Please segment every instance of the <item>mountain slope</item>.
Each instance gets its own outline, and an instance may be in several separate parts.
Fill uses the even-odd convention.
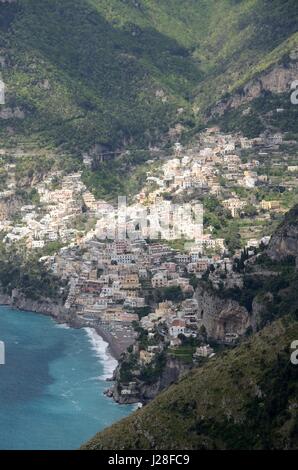
[[[0,4],[0,50],[3,78],[7,86],[7,112],[0,114],[1,137],[12,140],[37,140],[39,145],[61,146],[73,152],[87,150],[95,144],[101,144],[112,150],[133,143],[142,148],[162,137],[171,125],[179,122],[191,129],[211,104],[254,74],[279,60],[298,44],[296,35],[298,6],[295,0],[279,1],[255,0],[185,1],[171,0],[126,0],[44,0],[37,2],[33,0],[17,0]]]
[[[150,28],[143,29],[141,38],[137,27],[133,25],[123,28],[116,28],[104,18],[92,2],[80,0],[50,1],[44,0],[40,2],[26,0],[1,6],[1,12],[6,21],[1,32],[5,64],[3,76],[8,92],[8,106],[21,108],[25,115],[25,119],[6,119],[2,124],[3,131],[9,125],[13,125],[16,134],[27,136],[34,135],[56,145],[64,144],[71,148],[87,149],[95,143],[106,144],[114,148],[133,138],[143,144],[157,137],[155,133],[161,134],[174,119],[177,107],[184,105],[184,96],[195,82],[197,70],[188,57],[187,51],[173,40]],[[166,77],[171,77],[171,85],[165,91],[168,101],[163,102],[162,97],[156,96]]]
[[[297,411],[298,389],[298,367],[290,363],[290,343],[298,337],[298,323],[296,314],[296,319],[287,317],[277,321],[252,338],[233,350],[209,361],[207,365],[194,371],[176,385],[172,386],[148,405],[94,437],[82,448],[89,449],[247,449],[298,448]]]

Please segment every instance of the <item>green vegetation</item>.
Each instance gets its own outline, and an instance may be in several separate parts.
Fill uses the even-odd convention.
[[[147,384],[153,384],[161,375],[165,368],[166,362],[166,356],[164,352],[160,352],[155,358],[153,362],[141,368],[140,379]]]
[[[216,237],[225,239],[225,244],[231,254],[234,254],[236,250],[243,247],[243,240],[242,242],[239,228],[241,223],[240,219],[233,219],[229,210],[224,208],[216,197],[213,196],[203,197],[202,200],[204,211],[204,227],[208,228],[212,227],[212,234]]]
[[[297,413],[293,405],[297,399],[298,368],[290,363],[290,345],[298,333],[297,314],[275,322],[256,335],[246,340],[239,346],[218,356],[190,373],[176,385],[170,387],[145,407],[94,437],[83,447],[87,449],[219,449],[284,449],[296,449],[298,444]]]
[[[37,300],[51,299],[54,303],[65,300],[66,294],[66,285],[58,278],[51,274],[39,260],[38,254],[33,254],[26,256],[25,252],[20,250],[15,250],[14,247],[8,248],[1,243],[0,248],[0,289],[5,294],[11,295],[14,289],[18,291],[28,299]]]
[[[176,107],[187,106],[186,98],[195,84],[198,70],[189,57],[186,49],[175,40],[144,24],[140,26],[131,22],[133,6],[128,7],[124,17],[126,24],[116,24],[122,1],[107,2],[75,0],[55,1],[44,0],[38,3],[32,0],[22,0],[16,5],[3,5],[1,9],[5,16],[5,10],[10,12],[10,21],[0,32],[2,40],[7,47],[7,62],[14,65],[5,70],[4,79],[9,89],[8,102],[10,106],[19,106],[25,113],[26,119],[14,119],[12,123],[20,136],[35,138],[39,143],[46,142],[51,146],[72,150],[86,150],[95,144],[101,145],[103,151],[115,150],[125,142],[136,141],[143,147],[167,130],[167,126],[175,120]],[[168,101],[163,102],[155,93],[162,88]],[[107,19],[108,11],[115,12]]]
[[[46,155],[42,155],[39,157],[35,155],[30,157],[22,158],[16,160],[15,175],[16,173],[16,181],[21,185],[28,185],[28,182],[32,181],[33,176],[37,176],[41,179],[50,171],[53,166],[55,162],[52,158],[47,157]]]
[[[159,242],[163,243],[167,245],[171,248],[182,253],[186,251],[185,248],[185,244],[190,243],[192,242],[183,238],[179,238],[181,239],[173,240],[160,240]]]
[[[0,14],[0,43],[5,65],[2,70],[3,79],[7,86],[6,106],[19,111],[19,115],[0,121],[0,136],[7,146],[23,143],[59,153],[62,170],[70,171],[82,168],[82,153],[94,149],[93,168],[84,172],[84,180],[98,197],[121,191],[126,194],[133,192],[138,185],[141,173],[135,176],[131,170],[148,159],[148,146],[158,143],[165,147],[169,146],[168,130],[179,122],[184,128],[183,140],[187,140],[201,127],[207,110],[222,97],[241,89],[247,80],[279,62],[288,64],[289,52],[297,47],[297,17],[298,9],[296,0],[248,0],[244,1],[226,0],[142,0],[136,1],[108,0],[20,0],[16,3],[3,3]],[[258,117],[258,109],[262,107],[261,101],[251,114],[240,119],[239,123],[248,134],[255,135],[262,129],[262,119]],[[276,124],[292,133],[296,133],[294,109],[289,109]],[[227,128],[236,129],[239,115],[231,115],[227,120]],[[129,149],[131,153],[118,158],[120,149]],[[26,168],[19,168],[21,176],[28,173]]]
[[[192,364],[193,360],[193,355],[195,351],[196,347],[189,345],[184,345],[174,349],[169,348],[167,352],[168,354],[176,359],[178,359],[185,363]]]
[[[235,300],[245,307],[250,313],[252,310],[252,303],[254,299],[262,302],[263,306],[260,322],[261,327],[269,322],[298,308],[298,304],[296,300],[296,288],[298,280],[297,272],[295,270],[295,266],[291,260],[289,263],[275,265],[275,273],[273,267],[269,268],[267,263],[259,266],[265,268],[266,273],[264,277],[261,270],[250,274],[244,274],[244,284],[243,288],[236,288],[220,291],[219,295],[224,298],[230,298]]]
[[[151,311],[151,307],[149,306],[145,306],[143,307],[135,308],[134,311],[138,314],[139,318],[140,319],[148,315]]]
[[[48,242],[42,249],[38,250],[39,254],[42,256],[51,256],[58,252],[65,244],[59,241],[50,241],[52,242]]]
[[[133,381],[133,376],[132,372],[133,368],[137,366],[137,359],[136,355],[131,353],[130,355],[125,358],[125,361],[121,361],[120,375],[120,379],[121,383],[129,383],[132,379]]]
[[[184,300],[185,297],[182,290],[180,286],[169,286],[171,287],[166,287],[162,288],[154,289],[153,293],[155,302],[162,302],[167,300],[169,301],[173,301],[178,302]]]
[[[253,100],[249,103],[241,106],[237,109],[231,110],[225,113],[224,116],[217,121],[220,124],[223,131],[228,133],[241,131],[249,138],[253,138],[257,137],[265,130],[269,128],[273,132],[279,131],[291,134],[298,132],[298,111],[297,106],[293,106],[290,100],[290,89],[288,94],[274,94],[268,91],[261,94],[261,96]],[[277,112],[278,108],[283,111]]]

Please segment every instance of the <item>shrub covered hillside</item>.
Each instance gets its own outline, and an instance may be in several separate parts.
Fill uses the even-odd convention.
[[[290,345],[294,338],[298,338],[298,321],[297,314],[276,321],[253,337],[234,349],[210,360],[206,365],[193,371],[177,384],[172,386],[143,408],[97,435],[84,446],[85,449],[107,449],[111,450],[134,449],[296,449],[298,442],[297,411],[298,389],[298,367],[290,362]]]
[[[297,22],[298,5],[296,0],[105,0],[17,0],[0,3],[0,69],[7,88],[5,108],[0,109],[0,137],[18,141],[35,140],[40,144],[67,149],[79,154],[97,144],[102,144],[110,150],[128,145],[144,148],[166,134],[168,128],[179,122],[187,129],[196,128],[205,110],[223,94],[251,76],[287,55],[297,44]]]

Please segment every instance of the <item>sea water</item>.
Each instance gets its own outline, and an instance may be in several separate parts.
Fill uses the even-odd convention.
[[[5,342],[5,365],[0,365],[0,449],[75,449],[99,431],[132,412],[133,406],[117,404],[103,394],[108,385],[106,379],[112,375],[116,362],[107,351],[107,345],[99,335],[91,328],[73,329],[63,325],[58,325],[49,317],[0,306],[0,341]]]

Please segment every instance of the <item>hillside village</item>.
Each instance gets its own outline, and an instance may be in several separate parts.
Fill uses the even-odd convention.
[[[110,202],[96,199],[83,182],[81,172],[65,174],[54,172],[34,184],[34,196],[29,204],[20,205],[9,219],[9,202],[17,193],[16,160],[25,158],[20,151],[15,159],[7,158],[4,168],[9,175],[0,194],[0,228],[4,245],[22,244],[25,250],[34,251],[40,254],[40,261],[54,274],[68,283],[68,294],[64,307],[70,318],[75,317],[83,324],[94,326],[105,332],[115,342],[118,356],[132,346],[134,356],[145,368],[156,362],[165,349],[176,357],[188,358],[192,362],[214,355],[214,348],[209,345],[210,332],[201,312],[201,307],[194,294],[200,279],[209,279],[215,289],[220,289],[224,280],[227,286],[242,286],[235,264],[245,252],[246,259],[255,255],[257,249],[268,244],[272,228],[279,218],[297,199],[298,167],[295,163],[296,142],[285,142],[282,134],[266,135],[250,140],[239,135],[226,135],[214,126],[202,132],[191,147],[185,148],[178,142],[174,144],[172,155],[160,162],[155,171],[148,171],[144,186],[129,204],[120,196],[117,208]],[[229,321],[217,341],[223,344],[233,344],[245,330]],[[228,244],[220,221],[236,225],[242,235],[237,244]],[[219,209],[219,226],[214,226],[213,208],[207,209],[210,201]],[[123,395],[133,393],[131,388],[123,388]],[[6,161],[6,153],[2,150],[1,160]]]
[[[172,456],[153,455],[153,463],[190,464],[189,450],[248,449],[293,449],[298,447],[298,383],[297,377],[298,294],[298,129],[298,1],[249,1],[67,0],[0,0],[0,287],[2,366],[0,449],[76,449],[98,429],[99,433],[81,448],[114,451],[109,463],[142,465],[142,457],[120,457],[124,449],[171,450]]]

